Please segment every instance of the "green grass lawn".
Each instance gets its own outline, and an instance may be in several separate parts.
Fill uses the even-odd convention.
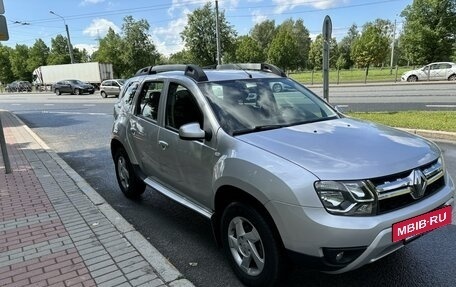
[[[384,68],[370,68],[369,73],[367,77],[366,82],[391,82],[400,81],[400,78],[403,73],[415,69],[412,67],[399,67],[397,71],[394,69],[392,70],[392,74],[390,74],[390,67]],[[329,74],[329,79],[331,84],[342,83],[364,83],[365,79],[365,69],[353,69],[349,70],[340,70],[339,72],[336,70],[331,70]],[[305,72],[294,73],[290,73],[289,76],[299,82],[306,84],[322,84],[323,74],[322,76],[322,71],[303,71]]]
[[[443,131],[452,132],[456,132],[456,111],[407,111],[405,112],[353,112],[347,113],[347,115],[356,118],[363,119],[391,126],[403,128],[419,129]]]

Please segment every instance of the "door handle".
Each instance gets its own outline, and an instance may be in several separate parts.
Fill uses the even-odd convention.
[[[162,149],[162,150],[166,150],[168,146],[168,143],[164,141],[160,141],[158,142]]]

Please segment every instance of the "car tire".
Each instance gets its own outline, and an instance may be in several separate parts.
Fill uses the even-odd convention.
[[[75,95],[80,95],[80,90],[77,88],[75,88],[73,92]]]
[[[415,75],[411,75],[407,78],[407,82],[416,82],[418,81],[418,77]]]
[[[274,93],[281,92],[283,90],[282,85],[278,83],[274,83],[276,84],[273,84],[272,88]]]
[[[55,94],[57,95],[61,95],[61,91],[59,89],[55,89]]]
[[[132,165],[126,152],[123,148],[119,148],[115,154],[114,158],[115,164],[116,175],[119,186],[124,195],[128,198],[137,198],[144,192],[146,187],[144,183],[135,173]]]
[[[240,202],[235,202],[228,205],[224,210],[221,221],[221,232],[223,249],[233,270],[241,281],[248,286],[273,286],[278,280],[282,271],[282,264],[281,248],[272,228],[261,214],[261,213],[251,206]]]
[[[107,94],[103,91],[100,92],[102,98],[106,98],[107,96]]]
[[[456,74],[452,74],[454,75],[449,76],[448,80],[451,81],[456,81]]]

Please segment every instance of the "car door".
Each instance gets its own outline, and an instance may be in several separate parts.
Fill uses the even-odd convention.
[[[430,80],[441,80],[445,78],[445,69],[441,66],[442,65],[438,63],[436,64],[432,64],[430,67]]]
[[[190,123],[198,123],[203,130],[211,132],[212,128],[206,115],[208,111],[203,109],[202,99],[198,100],[195,95],[186,85],[181,83],[171,81],[167,90],[165,111],[163,121],[163,126],[160,131],[158,141],[160,148],[160,155],[161,177],[163,183],[190,200],[206,207],[212,205],[212,190],[213,168],[218,158],[215,155],[215,139],[191,140],[186,140],[180,139],[178,131],[181,126]]]
[[[156,177],[159,173],[160,166],[159,155],[160,149],[158,143],[158,135],[159,131],[158,116],[159,103],[164,85],[163,81],[152,81],[145,81],[142,85],[134,106],[133,109],[129,124],[131,143],[140,166],[142,170],[147,176]]]

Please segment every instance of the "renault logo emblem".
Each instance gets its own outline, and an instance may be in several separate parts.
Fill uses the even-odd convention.
[[[411,188],[411,195],[415,200],[420,198],[424,196],[425,191],[427,187],[427,180],[425,176],[422,171],[417,169],[418,170],[413,170],[411,174],[409,176],[410,182],[409,184]]]

